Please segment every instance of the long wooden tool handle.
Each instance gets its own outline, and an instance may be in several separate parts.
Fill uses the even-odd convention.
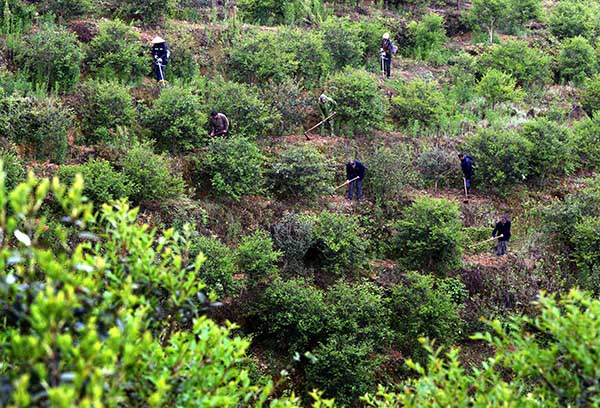
[[[338,190],[338,189],[347,185],[354,181],[358,180],[360,177],[358,176],[351,180],[348,180],[344,183],[334,188],[336,189],[333,190]]]
[[[463,178],[464,185],[465,199],[468,200],[468,196],[467,183],[466,178]]]
[[[488,239],[472,245],[468,248],[472,248],[488,242],[493,241],[499,239],[503,237],[503,234],[500,234],[499,236]]]
[[[305,135],[309,132],[316,128],[327,121],[328,120],[337,114],[337,112],[333,112],[333,113],[314,126],[304,132]]]

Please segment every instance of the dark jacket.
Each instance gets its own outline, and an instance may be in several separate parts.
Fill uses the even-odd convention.
[[[227,134],[229,127],[229,121],[227,117],[222,113],[218,113],[214,119],[212,116],[210,117],[211,133],[214,133],[215,136]]]
[[[155,62],[159,59],[162,60],[161,64],[163,65],[167,65],[170,53],[169,52],[168,45],[165,43],[159,43],[153,45],[151,50],[153,58]]]
[[[461,167],[465,178],[467,179],[471,179],[473,175],[473,160],[470,156],[465,156],[461,161]]]
[[[497,237],[495,236],[503,235],[504,236],[498,240],[501,241],[509,241],[511,236],[511,223],[512,222],[508,221],[504,224],[500,222],[497,223],[492,233],[492,237]]]
[[[384,51],[388,57],[390,57],[392,53],[392,43],[390,39],[383,39],[381,45],[381,47]]]
[[[347,180],[351,180],[357,177],[361,180],[363,180],[365,176],[367,168],[360,162],[359,161],[355,161],[356,165],[354,168],[351,163],[352,162],[347,163],[346,168],[346,170]]]

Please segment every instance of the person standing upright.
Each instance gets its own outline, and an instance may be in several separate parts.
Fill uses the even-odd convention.
[[[511,222],[504,214],[496,225],[492,233],[492,238],[498,236],[497,255],[498,256],[506,255],[508,249],[508,245],[511,235]]]
[[[473,174],[474,173],[473,166],[474,161],[471,157],[463,153],[459,153],[458,156],[461,162],[461,167],[465,181],[465,185],[467,192],[470,192]]]
[[[389,33],[385,33],[382,38],[381,49],[382,70],[387,79],[389,79],[391,74],[391,69],[392,55],[394,52],[394,46],[390,38]]]
[[[153,70],[157,81],[161,82],[165,82],[165,69],[169,62],[170,52],[167,44],[165,40],[159,36],[156,36],[152,41],[152,47],[151,51],[153,58]]]
[[[362,194],[362,183],[365,176],[367,168],[363,164],[357,160],[352,160],[346,164],[346,177],[348,184],[349,182],[348,200],[353,200],[354,191],[356,188],[356,195],[357,201],[360,201]]]

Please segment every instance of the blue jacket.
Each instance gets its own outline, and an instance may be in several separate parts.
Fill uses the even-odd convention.
[[[156,63],[157,59],[161,59],[162,61],[162,65],[167,65],[170,54],[167,43],[160,43],[152,45],[152,50],[151,50],[153,58]]]
[[[466,179],[470,179],[473,175],[473,160],[470,156],[465,156],[461,161],[461,167],[464,175]]]
[[[356,165],[355,167],[352,166],[351,162],[347,163],[346,166],[346,170],[347,180],[351,180],[359,176],[360,180],[364,179],[366,172],[367,168],[360,162],[359,161],[355,161]]]

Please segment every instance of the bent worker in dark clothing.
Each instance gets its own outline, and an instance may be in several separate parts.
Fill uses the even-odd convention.
[[[153,68],[156,80],[160,82],[164,82],[165,78],[164,73],[170,57],[170,52],[167,44],[163,38],[156,36],[152,41],[152,50],[151,50],[153,58]]]
[[[346,164],[346,177],[349,184],[348,200],[352,200],[353,198],[354,189],[356,188],[356,195],[357,201],[360,201],[362,193],[362,183],[365,176],[367,168],[363,164],[357,160],[352,160]]]
[[[467,192],[470,192],[471,183],[474,171],[473,170],[473,159],[469,156],[468,156],[463,153],[459,153],[458,156],[461,161],[461,166],[465,181]]]
[[[506,255],[508,249],[508,245],[511,235],[511,223],[504,214],[496,225],[492,233],[492,238],[498,236],[497,256]]]
[[[210,120],[211,130],[210,137],[217,136],[223,136],[227,135],[229,128],[229,121],[227,117],[223,114],[213,110],[210,115]]]

